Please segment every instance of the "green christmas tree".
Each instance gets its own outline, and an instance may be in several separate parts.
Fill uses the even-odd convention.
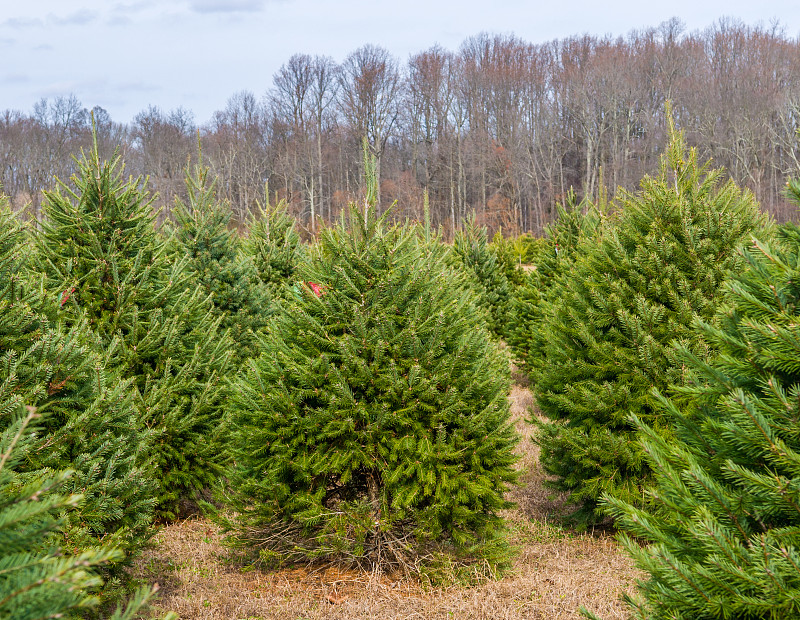
[[[69,516],[79,508],[83,498],[79,495],[63,495],[63,489],[69,485],[72,472],[43,470],[19,474],[25,455],[36,451],[39,443],[28,427],[37,415],[33,407],[17,406],[18,398],[0,394],[1,427],[0,442],[0,617],[18,620],[36,620],[91,613],[101,601],[94,593],[103,585],[98,571],[104,564],[119,562],[124,555],[121,551],[106,545],[66,555],[55,543]],[[133,620],[156,589],[144,587],[136,591],[125,608],[104,616],[112,620]],[[170,614],[163,620],[177,620],[177,616]]]
[[[59,305],[53,298],[43,295],[37,282],[26,271],[26,259],[31,255],[26,235],[5,202],[0,201],[0,404],[0,411],[7,415],[25,405],[48,413],[39,426],[35,441],[29,440],[21,472],[73,470],[73,475],[61,486],[64,493],[80,493],[83,499],[79,507],[64,518],[64,546],[77,553],[103,545],[111,545],[124,552],[129,561],[151,537],[155,487],[151,469],[140,461],[149,441],[149,434],[138,422],[130,383],[108,373],[101,359],[90,347],[90,333],[81,322],[67,330],[47,319]],[[117,586],[124,564],[116,561],[108,564],[105,573],[107,590]]]
[[[636,618],[690,620],[737,618],[752,620],[791,618],[800,616],[800,514],[798,496],[800,466],[800,228],[792,224],[784,226],[776,243],[755,242],[743,252],[748,268],[735,273],[727,294],[730,305],[717,325],[702,322],[699,327],[718,352],[711,361],[701,360],[684,347],[679,353],[692,374],[692,383],[680,390],[677,400],[660,399],[668,419],[676,426],[676,438],[667,442],[658,431],[637,419],[656,484],[652,492],[653,505],[648,511],[609,497],[608,504],[619,525],[629,532],[621,540],[649,577],[641,582],[639,601],[630,601]],[[642,547],[641,538],[651,544]]]
[[[55,191],[46,193],[36,242],[38,267],[46,277],[46,287],[52,297],[59,299],[59,315],[69,326],[87,321],[110,368],[134,384],[139,421],[155,433],[145,458],[159,475],[160,489],[157,496],[159,515],[168,518],[175,517],[183,500],[212,484],[226,459],[221,398],[224,377],[229,373],[231,345],[226,335],[218,330],[220,318],[215,316],[212,303],[199,285],[193,284],[185,260],[170,263],[166,241],[155,229],[156,216],[138,179],[121,180],[120,158],[101,163],[96,147],[79,161],[79,169],[69,186],[62,182]]]
[[[243,244],[243,253],[253,261],[260,279],[268,288],[273,298],[286,298],[287,286],[294,283],[294,274],[303,256],[303,251],[299,235],[295,229],[296,220],[287,213],[286,203],[282,201],[273,206],[269,202],[269,191],[264,205],[259,204],[257,210],[251,214],[247,226],[248,232]]]
[[[565,204],[557,204],[557,220],[546,227],[544,239],[535,249],[533,269],[526,274],[521,285],[514,290],[510,303],[509,331],[507,339],[515,355],[515,359],[528,373],[536,360],[537,353],[549,337],[542,328],[544,307],[553,302],[552,294],[559,277],[570,272],[579,242],[587,243],[598,234],[605,202],[603,196],[598,206],[586,200],[577,203],[574,193],[570,193]]]
[[[787,184],[787,195],[791,200],[797,204],[800,204],[800,179],[790,179]]]
[[[501,271],[509,284],[511,293],[518,287],[523,285],[525,281],[525,274],[522,268],[522,260],[526,249],[527,243],[522,237],[512,238],[504,238],[502,229],[496,232],[489,247],[491,251],[495,256]]]
[[[506,335],[509,327],[508,317],[511,288],[502,267],[499,263],[497,256],[488,242],[488,233],[486,227],[479,227],[471,217],[455,235],[453,246],[454,254],[474,281],[474,285],[477,291],[479,305],[485,309],[489,316],[489,328],[495,334],[501,337]]]
[[[486,333],[460,271],[447,266],[448,252],[408,225],[390,227],[369,208],[366,216],[353,208],[347,221],[322,232],[318,249],[300,269],[303,287],[275,318],[263,343],[263,354],[235,386],[236,469],[228,476],[232,486],[228,499],[237,516],[228,524],[241,544],[259,546],[263,557],[281,561],[333,558],[369,569],[419,571],[445,556],[458,563],[477,561],[495,571],[509,557],[499,511],[509,505],[502,494],[515,478],[512,449],[516,440],[508,415],[509,363]]]
[[[602,518],[595,508],[604,491],[634,504],[643,502],[643,489],[649,482],[649,469],[629,417],[633,414],[670,436],[669,424],[663,422],[652,391],[683,382],[684,368],[675,358],[671,344],[677,340],[701,358],[709,353],[707,342],[692,328],[696,319],[711,320],[719,306],[724,278],[742,262],[735,249],[766,223],[751,193],[738,189],[732,181],[721,183],[722,172],[698,164],[696,151],[686,149],[683,135],[675,130],[671,120],[671,139],[657,178],[645,177],[637,194],[622,193],[614,219],[600,231],[600,237],[578,245],[570,270],[558,281],[543,310],[542,337],[531,355],[538,404],[550,422],[541,424],[537,441],[542,448],[541,461],[546,471],[555,476],[554,487],[569,492],[571,501],[580,504],[574,519],[583,524]]]
[[[236,231],[230,228],[231,212],[230,207],[217,201],[215,189],[216,182],[208,180],[208,168],[199,163],[193,174],[186,174],[187,202],[178,201],[173,212],[176,223],[173,237],[175,260],[188,257],[187,269],[213,301],[215,315],[221,318],[221,326],[230,333],[232,340],[236,343],[235,356],[241,361],[255,354],[257,334],[265,325],[271,309],[270,295],[259,277],[251,258],[243,254],[242,242]]]

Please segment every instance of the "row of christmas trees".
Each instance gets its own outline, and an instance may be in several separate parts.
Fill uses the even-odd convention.
[[[595,204],[567,205],[538,248],[537,265],[505,305],[511,328],[505,333],[530,376],[545,422],[537,422],[542,466],[576,505],[572,519],[582,527],[612,518],[627,549],[647,576],[630,605],[635,617],[645,619],[800,618],[800,228],[791,223],[776,226],[761,214],[752,195],[723,180],[723,172],[701,165],[673,124],[659,177],[644,179],[637,194],[622,193],[611,206],[602,197]],[[800,184],[791,183],[788,194],[800,199]]]
[[[448,246],[424,225],[391,226],[368,208],[348,212],[311,247],[302,247],[288,217],[267,206],[255,215],[244,238],[229,229],[229,218],[202,166],[187,176],[188,203],[176,205],[174,221],[159,228],[141,182],[122,179],[119,161],[101,162],[95,150],[82,160],[78,176],[45,196],[41,222],[23,227],[3,204],[0,208],[0,478],[4,501],[0,508],[0,611],[11,617],[43,617],[68,608],[108,610],[126,589],[125,568],[153,533],[153,518],[171,519],[200,492],[215,489],[216,516],[239,542],[268,562],[336,556],[357,565],[419,572],[454,563],[500,569],[510,559],[500,514],[513,473],[515,435],[508,420],[509,363],[497,340],[505,338],[534,381],[538,404],[550,421],[538,424],[543,466],[578,506],[573,518],[583,526],[610,517],[633,536],[625,544],[650,576],[635,607],[639,618],[792,617],[798,605],[798,420],[799,412],[797,278],[800,230],[791,224],[775,227],[761,214],[751,195],[699,163],[674,127],[659,177],[643,179],[640,192],[595,204],[567,205],[545,239],[532,243],[536,268],[526,275],[514,263],[512,242],[487,243],[485,230],[470,225]],[[132,616],[149,593],[141,589],[119,617]],[[376,173],[366,158],[367,206]]]
[[[80,174],[47,194],[41,221],[23,226],[0,199],[0,412],[3,424],[0,464],[2,560],[0,572],[0,617],[39,618],[74,609],[106,615],[120,597],[127,597],[126,568],[155,532],[154,519],[171,519],[201,490],[211,488],[229,462],[228,382],[244,359],[255,353],[257,336],[275,305],[269,300],[295,267],[299,243],[290,219],[280,212],[261,213],[245,245],[227,227],[229,216],[213,199],[213,186],[202,167],[186,179],[190,203],[176,206],[176,224],[169,230],[157,230],[148,195],[140,180],[122,180],[119,160],[101,163],[96,149],[81,161]],[[133,617],[150,594],[142,589],[116,617]]]
[[[77,615],[108,615],[129,588],[126,569],[154,533],[154,519],[174,519],[187,505],[216,490],[209,507],[228,528],[232,539],[257,551],[263,561],[345,555],[353,564],[418,572],[459,557],[466,563],[482,559],[493,573],[510,557],[498,511],[508,505],[502,494],[513,477],[515,436],[508,422],[509,362],[485,327],[489,305],[478,303],[479,284],[457,255],[425,226],[390,226],[369,208],[352,210],[305,249],[284,212],[267,206],[254,215],[245,239],[229,228],[230,211],[215,200],[214,186],[202,165],[187,176],[187,204],[176,204],[173,221],[159,227],[142,181],[122,178],[120,161],[101,162],[96,149],[81,159],[78,175],[45,195],[40,221],[24,225],[0,203],[0,410],[2,417],[0,535],[0,617],[44,618],[68,610]],[[149,595],[144,588],[115,617],[132,617]],[[367,189],[375,192],[375,170],[367,158]]]

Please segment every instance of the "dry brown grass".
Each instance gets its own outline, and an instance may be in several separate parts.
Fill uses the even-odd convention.
[[[476,619],[579,619],[578,608],[583,605],[608,620],[628,617],[626,609],[619,600],[622,591],[632,592],[635,579],[640,576],[614,540],[605,533],[577,535],[556,525],[556,518],[565,511],[564,500],[542,485],[544,475],[538,464],[538,448],[530,441],[531,427],[524,422],[533,403],[531,392],[523,385],[516,385],[510,394],[512,413],[522,438],[518,448],[523,484],[510,493],[519,507],[505,512],[520,550],[512,572],[501,580],[472,587],[426,588],[417,583],[332,568],[305,568],[262,571],[244,566],[221,544],[218,529],[205,519],[192,519],[163,528],[155,539],[155,544],[137,563],[135,576],[148,582],[156,581],[162,586],[161,608],[178,612],[182,619],[226,620],[373,619]]]

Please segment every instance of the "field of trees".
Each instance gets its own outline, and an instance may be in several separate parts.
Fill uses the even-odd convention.
[[[579,197],[596,197],[601,184],[634,190],[644,173],[654,173],[667,135],[665,101],[672,100],[674,116],[703,159],[712,158],[741,186],[752,190],[762,207],[780,222],[794,217],[795,209],[783,198],[784,183],[798,171],[796,132],[800,123],[800,44],[777,26],[750,26],[726,19],[701,32],[685,32],[677,19],[618,38],[577,36],[535,45],[511,36],[483,34],[467,39],[457,52],[435,47],[401,60],[376,45],[356,49],[339,65],[328,57],[292,56],[261,92],[232,93],[225,107],[200,125],[189,109],[164,110],[151,105],[126,124],[115,123],[103,109],[94,109],[101,152],[107,157],[118,144],[131,174],[148,176],[160,203],[169,207],[176,196],[186,198],[182,175],[188,159],[196,158],[199,131],[205,160],[240,223],[263,195],[267,181],[273,196],[286,200],[305,237],[315,232],[322,221],[330,223],[358,192],[362,175],[361,141],[365,135],[379,166],[381,209],[397,200],[396,217],[422,220],[423,194],[427,192],[433,226],[443,226],[448,239],[473,211],[492,234],[501,227],[508,235],[529,231],[539,236],[555,215],[555,207],[573,187]],[[0,115],[0,182],[16,209],[28,204],[34,216],[38,211],[42,192],[74,171],[73,153],[90,146],[90,114],[75,97],[62,97],[38,102],[31,112],[7,110]]]
[[[44,193],[36,221],[0,203],[0,537],[0,612],[7,617],[156,618],[196,618],[373,617],[644,618],[789,618],[797,614],[800,579],[798,315],[800,226],[775,223],[750,192],[699,156],[667,104],[667,141],[655,173],[643,177],[637,189],[581,199],[571,192],[542,236],[494,237],[472,216],[447,242],[424,206],[423,222],[394,221],[378,210],[380,165],[363,140],[361,199],[304,244],[286,204],[263,202],[240,224],[204,161],[184,168],[184,191],[165,217],[139,179],[124,176],[120,158],[102,159],[97,141],[76,160],[77,174]],[[800,181],[791,180],[785,198],[800,205]],[[165,587],[158,603],[154,581]]]
[[[339,68],[320,58],[293,57],[263,103],[243,94],[230,103],[251,108],[257,132],[225,133],[224,113],[198,132],[182,111],[165,116],[153,108],[129,127],[115,125],[97,109],[89,118],[73,98],[41,103],[32,118],[7,112],[1,136],[8,185],[0,204],[0,618],[219,618],[500,618],[772,619],[800,617],[800,227],[791,220],[800,203],[793,96],[796,46],[779,32],[722,22],[708,32],[681,36],[676,21],[617,42],[579,39],[533,47],[509,38],[475,37],[454,55],[436,49],[414,58],[403,71],[377,47],[362,47]],[[650,53],[652,107],[608,78],[634,80],[639,73],[612,71],[627,59],[635,65]],[[551,57],[542,100],[514,89],[533,85],[528,71]],[[562,145],[556,177],[543,173],[538,142]],[[298,84],[313,74],[318,94],[316,117]],[[753,101],[713,89],[745,79]],[[607,97],[557,91],[555,84],[609,89]],[[140,134],[145,124],[160,136],[157,149]],[[591,66],[601,72],[590,80],[569,75]],[[704,68],[720,73],[700,87]],[[621,139],[622,111],[631,123]],[[130,171],[151,172],[150,184]]]

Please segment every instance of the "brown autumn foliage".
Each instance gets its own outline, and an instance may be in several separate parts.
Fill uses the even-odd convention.
[[[800,39],[789,37],[779,24],[751,26],[725,17],[703,31],[686,32],[678,18],[617,37],[583,35],[533,44],[511,35],[480,34],[469,38],[455,52],[436,46],[415,54],[403,64],[382,47],[368,44],[352,52],[339,66],[330,57],[293,54],[276,74],[265,93],[233,93],[224,108],[200,125],[184,107],[168,111],[151,104],[127,124],[115,123],[101,107],[93,110],[102,155],[120,147],[129,173],[147,175],[160,203],[169,207],[183,190],[183,169],[197,155],[199,134],[204,160],[219,179],[219,189],[241,222],[263,196],[265,184],[285,198],[311,236],[360,190],[363,138],[377,161],[385,193],[382,205],[399,200],[398,218],[415,213],[423,189],[428,191],[433,224],[452,232],[473,212],[494,231],[540,233],[553,216],[555,203],[573,187],[579,196],[598,194],[601,185],[634,189],[644,174],[655,170],[666,140],[665,101],[672,101],[673,117],[703,158],[725,168],[736,182],[753,190],[764,209],[781,221],[793,218],[796,210],[783,197],[786,180],[800,173],[797,144],[800,124]],[[39,101],[30,114],[9,110],[0,113],[0,184],[16,206],[30,203],[35,214],[43,189],[51,189],[56,177],[67,179],[74,166],[71,156],[90,143],[90,114],[74,96]]]

